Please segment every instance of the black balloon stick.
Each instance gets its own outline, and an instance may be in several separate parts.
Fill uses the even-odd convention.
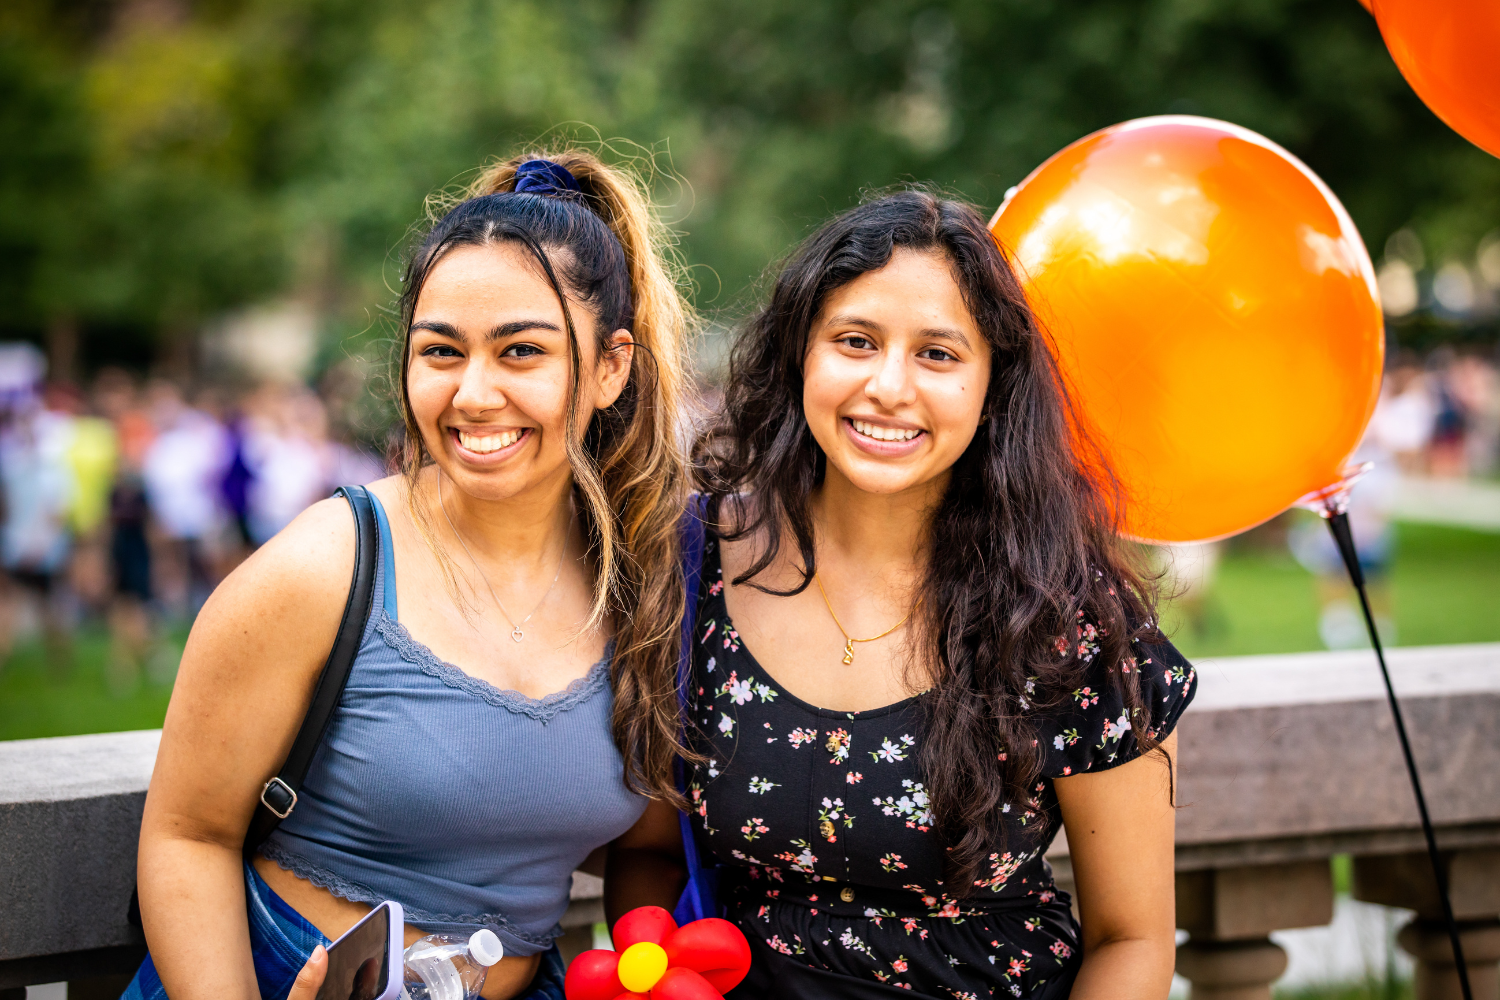
[[[1431,864],[1449,936],[1464,1000],[1473,1000],[1463,951],[1437,844],[1418,770],[1410,744],[1401,710],[1393,686],[1368,598],[1364,576],[1346,512],[1330,508],[1324,514],[1358,596],[1381,673],[1417,806]]]

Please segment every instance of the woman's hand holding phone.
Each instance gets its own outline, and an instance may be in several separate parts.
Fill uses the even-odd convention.
[[[327,974],[328,965],[327,952],[323,945],[317,945],[304,966],[297,976],[287,996],[287,1000],[315,1000]]]

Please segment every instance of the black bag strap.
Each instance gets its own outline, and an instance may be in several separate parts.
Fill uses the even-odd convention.
[[[379,532],[372,499],[363,486],[348,486],[335,491],[349,502],[356,524],[356,552],[352,582],[339,628],[303,721],[282,768],[264,785],[244,842],[245,854],[250,856],[296,807],[297,796],[345,687],[370,614],[379,559]]]

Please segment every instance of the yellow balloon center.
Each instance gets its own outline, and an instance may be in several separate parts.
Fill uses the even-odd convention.
[[[627,990],[637,993],[648,993],[666,972],[668,965],[667,953],[661,946],[650,942],[639,942],[630,946],[620,955],[617,971],[620,982]]]

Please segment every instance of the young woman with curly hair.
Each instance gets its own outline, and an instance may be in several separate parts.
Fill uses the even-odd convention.
[[[1151,589],[1115,541],[1121,498],[1069,419],[1068,396],[1010,265],[973,207],[909,190],[866,203],[827,222],[794,252],[733,350],[722,413],[696,443],[698,486],[706,495],[708,537],[694,631],[687,787],[695,848],[718,867],[720,901],[751,941],[755,962],[737,997],[1166,997],[1174,964],[1172,730],[1194,691],[1193,670],[1157,631]],[[1065,829],[1082,928],[1042,855]]]

